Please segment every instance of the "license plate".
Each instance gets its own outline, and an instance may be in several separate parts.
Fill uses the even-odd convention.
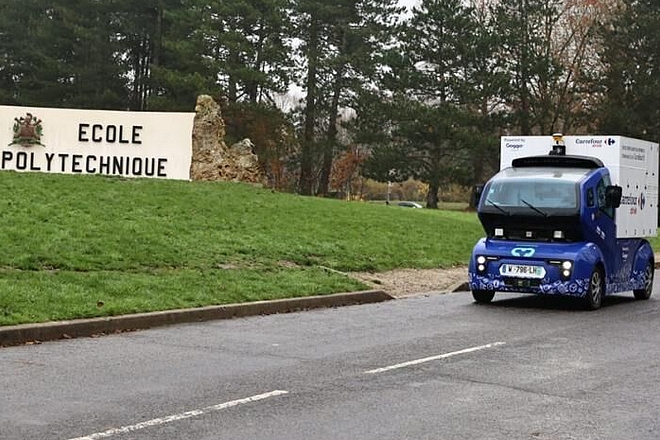
[[[504,264],[500,266],[500,274],[503,276],[513,277],[528,278],[540,279],[545,277],[546,273],[545,269],[541,266],[526,265],[510,264]]]

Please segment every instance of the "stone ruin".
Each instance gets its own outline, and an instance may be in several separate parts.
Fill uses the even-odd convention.
[[[245,139],[229,147],[225,143],[225,123],[223,119],[220,106],[210,95],[199,95],[196,102],[192,139],[192,160],[190,172],[190,180],[218,181],[232,181],[266,185],[267,178],[253,150],[253,145],[250,139]]]

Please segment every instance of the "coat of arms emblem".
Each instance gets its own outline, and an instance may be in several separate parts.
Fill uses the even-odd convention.
[[[37,145],[41,145],[41,138],[43,131],[41,124],[41,120],[31,113],[27,112],[26,115],[14,119],[13,132],[13,139],[11,145],[19,145],[27,147]]]

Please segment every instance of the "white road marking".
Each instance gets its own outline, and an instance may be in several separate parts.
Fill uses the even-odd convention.
[[[381,368],[365,371],[365,374],[374,374],[402,368],[451,357],[458,355],[469,353],[482,350],[507,344],[504,342],[495,342],[490,344],[465,349],[457,351],[434,356],[423,358]]]
[[[106,438],[117,435],[124,434],[143,429],[158,426],[177,421],[194,417],[240,405],[282,395],[288,394],[288,391],[278,390],[249,397],[206,407],[201,409],[193,410],[182,413],[154,419],[123,427],[110,429],[104,432],[96,433],[86,436],[69,439],[70,440],[94,440]]]

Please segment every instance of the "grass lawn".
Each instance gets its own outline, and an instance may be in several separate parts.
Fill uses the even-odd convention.
[[[483,233],[475,214],[461,211],[409,209],[383,205],[296,196],[234,183],[120,179],[104,177],[0,172],[2,234],[0,240],[0,325],[111,315],[358,290],[367,287],[335,271],[381,271],[396,268],[432,268],[466,264],[473,244]]]

